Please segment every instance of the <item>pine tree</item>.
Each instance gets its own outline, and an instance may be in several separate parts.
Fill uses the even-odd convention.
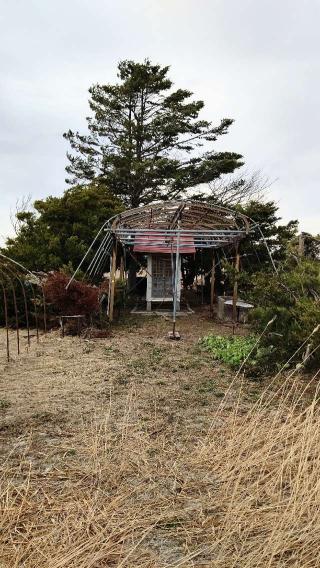
[[[168,77],[169,68],[151,64],[150,60],[145,60],[142,64],[126,60],[118,65],[119,83],[103,85],[97,84],[88,89],[91,97],[88,102],[93,116],[87,118],[89,134],[85,135],[70,130],[63,135],[70,143],[73,152],[67,154],[69,163],[66,169],[71,178],[66,180],[70,184],[84,184],[96,180],[108,187],[128,206],[134,207],[157,200],[167,200],[183,195],[187,189],[219,178],[221,174],[230,173],[242,165],[240,154],[229,152],[214,152],[211,147],[218,137],[226,133],[233,120],[225,118],[215,128],[211,122],[197,118],[204,105],[202,100],[191,100],[192,92],[181,89],[172,91],[172,82]],[[198,148],[205,145],[202,153]]]

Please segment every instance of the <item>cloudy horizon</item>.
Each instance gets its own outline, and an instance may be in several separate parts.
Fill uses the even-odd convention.
[[[17,201],[30,193],[33,200],[61,194],[66,189],[65,174],[67,142],[61,137],[67,129],[86,131],[85,117],[89,114],[88,89],[93,83],[112,83],[116,81],[117,63],[123,59],[143,60],[148,56],[153,62],[170,66],[170,76],[176,87],[187,88],[205,102],[204,117],[216,124],[225,116],[235,120],[228,133],[214,146],[218,150],[236,151],[244,156],[246,171],[260,170],[273,182],[267,196],[277,202],[284,222],[299,219],[301,231],[319,233],[320,193],[318,187],[318,166],[320,117],[318,109],[319,75],[320,68],[318,27],[320,4],[317,0],[296,1],[250,0],[224,2],[220,0],[138,0],[134,3],[127,0],[118,0],[117,4],[106,0],[30,1],[12,0],[8,3],[2,1],[1,20],[1,128],[0,147],[2,171],[1,188],[0,236],[2,240],[13,232],[9,216]]]

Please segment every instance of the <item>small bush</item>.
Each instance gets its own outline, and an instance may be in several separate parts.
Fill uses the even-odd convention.
[[[264,332],[259,345],[266,349],[267,355],[260,360],[262,371],[273,371],[280,368],[290,360],[290,365],[302,363],[309,368],[319,368],[320,362],[320,329],[316,332],[317,327],[320,323],[320,262],[306,259],[298,262],[289,258],[279,269],[278,274],[267,274],[260,272],[253,276],[254,286],[249,298],[256,306],[251,315],[251,321],[256,333]],[[271,326],[267,329],[268,321],[277,316]]]
[[[66,287],[69,281],[69,277],[61,272],[54,272],[48,276],[44,286],[44,292],[47,303],[51,304],[51,311],[58,315],[90,315],[96,313],[99,309],[99,289],[93,286],[80,282],[74,280],[66,291]]]
[[[249,354],[254,347],[256,340],[254,336],[216,336],[211,334],[200,340],[200,344],[208,351],[212,354],[214,359],[221,361],[233,368],[239,367]],[[256,363],[257,351],[253,362]]]

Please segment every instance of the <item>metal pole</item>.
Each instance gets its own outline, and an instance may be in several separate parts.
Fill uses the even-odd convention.
[[[24,283],[19,276],[17,272],[14,272],[14,271],[11,267],[7,266],[6,268],[8,269],[14,274],[16,278],[19,282],[22,290],[24,305],[25,314],[27,330],[27,338],[28,348],[30,345],[30,335],[29,318],[27,300],[24,284]]]
[[[34,314],[36,329],[36,333],[37,341],[39,344],[39,332],[38,315],[37,304],[37,300],[32,282],[30,282],[31,289],[34,308]]]
[[[2,253],[0,253],[0,257],[5,259],[17,266],[21,268],[27,273],[34,279],[36,280],[38,285],[41,285],[41,282],[39,278],[20,263],[7,256]],[[37,340],[39,343],[39,337],[38,318],[36,303],[36,300],[34,290],[32,283],[32,280],[30,280],[30,285],[31,287],[35,310],[35,320],[36,326]]]
[[[278,274],[278,270],[275,264],[272,254],[265,237],[259,225],[257,225],[257,227],[261,235],[263,241],[267,250],[271,263],[276,274]]]
[[[176,321],[177,301],[178,286],[179,268],[179,258],[180,236],[180,220],[178,221],[177,234],[176,253],[175,274],[174,288],[173,307],[173,339],[175,336]]]
[[[212,251],[212,261],[211,280],[211,286],[210,305],[210,311],[213,318],[213,313],[214,297],[215,277],[215,257],[214,248]]]
[[[4,276],[9,282],[12,291],[13,297],[13,301],[15,317],[16,330],[17,344],[17,350],[18,356],[20,353],[20,344],[19,325],[18,310],[17,305],[17,301],[14,283],[13,282],[11,278],[6,272],[1,272],[5,275]]]
[[[110,300],[111,288],[111,273],[112,259],[112,255],[110,255],[109,258],[109,279],[108,294],[107,311],[107,316],[109,317]]]
[[[15,315],[16,330],[17,344],[17,350],[18,356],[20,353],[20,344],[19,327],[19,323],[18,312],[16,295],[14,285],[11,279],[10,278],[10,283],[12,288],[13,298],[14,307]]]
[[[109,315],[109,321],[112,322],[113,320],[114,303],[115,287],[116,268],[117,246],[117,241],[115,241],[113,248],[112,259],[110,277],[109,283],[110,289]]]
[[[124,279],[125,270],[124,267],[124,257],[122,253],[120,260],[120,280],[123,281]]]
[[[27,299],[25,289],[23,283],[20,284],[22,284],[22,288],[24,303],[25,312],[27,331],[27,337],[28,347],[30,347],[30,335],[29,318],[28,307],[27,303]]]
[[[46,335],[47,331],[47,317],[46,302],[43,284],[41,282],[41,286],[43,305],[43,312],[44,328],[44,332]]]
[[[10,356],[9,337],[8,318],[7,301],[6,291],[4,286],[2,282],[0,282],[3,291],[4,307],[5,322],[6,332],[6,342],[7,358],[8,363],[10,360]]]
[[[201,305],[205,304],[204,303],[204,285],[205,281],[203,269],[203,250],[201,247]]]
[[[100,229],[93,240],[91,244],[87,250],[81,261],[77,267],[74,273],[70,279],[66,287],[67,290],[74,279],[76,275],[81,267],[85,259],[88,255],[93,246],[101,233],[103,229],[104,229],[108,222],[105,222]]]
[[[233,306],[232,304],[233,312],[233,332],[234,334],[236,324],[237,322],[237,312],[238,290],[238,277],[240,262],[239,248],[239,244],[237,241],[236,245],[236,249],[235,268],[234,287],[233,288]]]

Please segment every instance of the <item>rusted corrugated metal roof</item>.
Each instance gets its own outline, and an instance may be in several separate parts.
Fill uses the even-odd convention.
[[[177,247],[177,236],[174,235],[167,237],[159,232],[158,234],[154,234],[154,232],[146,232],[142,234],[135,235],[133,250],[134,252],[157,253],[162,253],[167,254],[176,253]],[[180,254],[192,254],[196,252],[194,241],[194,236],[182,234],[179,239],[179,250]]]

